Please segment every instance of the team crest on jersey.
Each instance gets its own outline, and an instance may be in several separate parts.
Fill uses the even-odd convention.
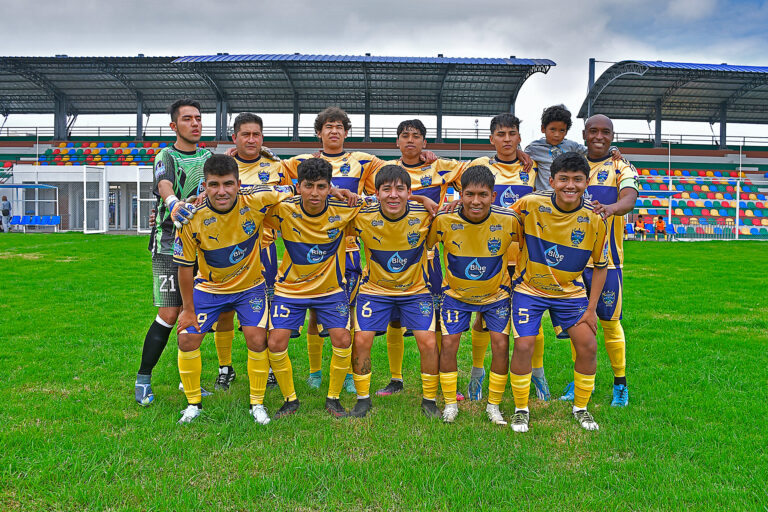
[[[547,206],[542,206],[539,206],[538,211],[540,212],[547,213],[551,214],[552,212],[551,208]]]
[[[374,227],[378,227],[383,226],[384,223],[383,220],[379,219],[375,219],[371,221],[371,225]]]
[[[248,212],[250,211],[250,207],[246,206],[245,206],[239,210],[240,215],[244,215]]]
[[[336,304],[335,308],[339,315],[343,317],[348,317],[349,315],[349,305],[346,303],[340,302]]]
[[[256,230],[256,225],[254,221],[252,220],[248,220],[242,223],[242,228],[246,235],[251,236]]]
[[[417,218],[409,218],[408,222],[408,226],[411,227],[420,223],[419,219]]]
[[[472,260],[465,270],[465,278],[472,280],[478,280],[482,278],[487,268],[487,267],[481,265],[476,257],[474,260]]]
[[[556,245],[551,246],[553,247],[548,248],[545,252],[545,260],[547,264],[551,267],[555,267],[561,263],[565,256],[560,254]]]
[[[577,228],[572,230],[570,238],[571,238],[571,242],[574,247],[578,247],[583,241],[585,237],[585,232]]]
[[[183,256],[183,243],[180,237],[176,236],[174,242],[173,251],[173,255],[179,257]]]
[[[502,206],[508,207],[515,203],[519,198],[519,194],[515,193],[513,188],[511,186],[506,188],[501,197],[500,202]]]
[[[241,261],[245,255],[245,251],[236,245],[230,254],[229,259],[230,263],[234,265]]]
[[[499,224],[494,224],[490,226],[489,229],[491,232],[500,231],[502,228],[503,227]]]
[[[495,254],[499,252],[501,248],[501,242],[502,244],[501,239],[493,237],[495,238],[491,238],[487,241],[487,245],[489,252],[490,252],[495,255]]]
[[[309,249],[307,253],[307,261],[310,263],[318,263],[324,260],[325,258],[326,251],[322,250],[316,245],[315,245]]]
[[[603,184],[608,178],[609,174],[607,170],[600,170],[597,174],[597,179],[599,184]]]
[[[301,213],[295,212],[291,212],[292,217],[294,218],[303,219],[303,215]]]
[[[163,161],[161,160],[156,164],[155,171],[155,176],[158,181],[166,169]]]
[[[351,167],[348,163],[344,163],[340,168],[339,173],[343,176],[348,176],[351,171]]]
[[[331,223],[337,222],[341,221],[341,217],[338,215],[333,215],[328,218],[328,222]]]
[[[616,299],[616,295],[614,291],[603,291],[601,295],[602,299],[602,301],[607,305],[605,306],[612,307],[614,304]]]
[[[203,222],[204,226],[208,226],[216,222],[217,221],[216,217],[210,217],[203,220]]]
[[[419,305],[419,309],[422,316],[427,317],[432,315],[433,313],[433,306],[432,302],[428,301],[420,301],[418,305]]]
[[[415,247],[418,243],[420,237],[418,232],[409,232],[407,236],[407,240],[411,247]]]
[[[522,182],[523,181],[524,183],[528,183],[530,176],[528,172],[523,170],[522,169],[519,173],[519,176]]]
[[[268,171],[260,170],[262,171],[259,171],[258,175],[262,183],[266,183],[269,181],[270,175]]]
[[[463,224],[457,223],[452,223],[451,226],[452,231],[461,230],[465,229],[464,228]]]
[[[431,185],[432,183],[432,177],[428,175],[427,175],[420,177],[420,182],[422,187],[426,187]]]
[[[408,260],[407,258],[404,258],[399,255],[399,252],[395,252],[390,258],[387,263],[387,267],[390,272],[397,273],[403,271],[403,270],[407,264]]]
[[[337,238],[340,232],[338,228],[331,228],[327,230],[327,234],[329,238],[329,239],[334,240]]]
[[[251,308],[254,313],[259,313],[257,312],[261,311],[264,306],[264,301],[263,299],[259,297],[255,297],[249,301]]]
[[[577,222],[582,223],[587,223],[589,222],[589,218],[585,216],[578,216],[577,218]]]

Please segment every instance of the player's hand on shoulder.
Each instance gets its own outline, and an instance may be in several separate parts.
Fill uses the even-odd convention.
[[[226,150],[225,153],[228,156],[234,157],[237,153],[237,148],[235,147],[231,147]]]
[[[439,211],[441,212],[445,212],[450,213],[454,212],[460,203],[460,200],[457,199],[452,201],[445,204]]]
[[[339,200],[347,202],[347,205],[351,207],[356,205],[360,196],[346,189],[342,189],[334,187],[332,187],[330,193],[332,197]]]
[[[593,210],[596,214],[600,215],[603,219],[606,219],[614,214],[615,210],[615,204],[611,204],[605,205],[596,200],[592,201]]]
[[[281,161],[280,157],[275,154],[269,147],[263,146],[262,146],[260,151],[260,155],[273,160],[276,161]]]
[[[612,161],[618,161],[622,159],[624,157],[618,148],[615,148],[611,150]]]
[[[439,211],[439,205],[426,196],[410,194],[409,200],[414,200],[421,203],[424,208],[430,213],[432,217],[436,216]]]
[[[322,155],[322,151],[320,150],[315,151],[317,152],[312,153],[311,157],[312,156],[314,158],[320,158]]]
[[[438,156],[433,152],[429,150],[423,150],[420,155],[420,159],[426,164],[430,164],[437,160]]]
[[[200,207],[205,201],[207,197],[207,193],[205,189],[203,189],[197,196],[193,196],[188,199],[188,203],[189,202],[193,204],[195,208]]]
[[[189,327],[193,327],[199,331],[199,325],[194,311],[187,309],[183,309],[180,314],[178,318],[177,327],[177,333],[181,333]]]
[[[533,161],[528,154],[523,151],[522,149],[518,148],[517,151],[517,157],[520,161],[524,168],[525,172],[530,172],[533,167]]]

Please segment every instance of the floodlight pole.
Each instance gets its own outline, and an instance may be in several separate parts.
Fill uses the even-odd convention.
[[[725,101],[720,104],[720,149],[726,149],[727,147],[726,141],[727,113],[727,104]]]
[[[662,123],[662,102],[661,98],[657,98],[655,104],[655,132],[654,147],[661,147],[662,143],[661,139]]]
[[[139,141],[143,140],[143,102],[143,95],[141,92],[137,92],[137,109],[136,116],[137,114],[136,123],[136,133],[135,140]]]
[[[592,88],[594,87],[595,79],[595,58],[589,58],[589,67],[587,101],[587,119],[592,116],[593,106],[593,99],[591,93]]]

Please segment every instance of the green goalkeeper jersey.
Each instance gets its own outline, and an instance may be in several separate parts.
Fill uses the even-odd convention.
[[[198,148],[193,152],[181,151],[170,145],[157,153],[154,166],[153,192],[157,199],[157,213],[156,224],[150,235],[149,250],[154,254],[160,254],[173,255],[174,227],[168,208],[159,193],[158,185],[161,180],[166,180],[172,183],[174,195],[183,200],[198,194],[202,189],[202,184],[204,180],[203,169],[204,163],[213,154],[209,149]]]

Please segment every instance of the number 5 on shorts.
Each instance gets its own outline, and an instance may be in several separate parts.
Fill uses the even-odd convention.
[[[520,317],[517,323],[519,324],[523,324],[528,323],[529,319],[528,309],[526,308],[519,308],[518,311],[518,317]]]

